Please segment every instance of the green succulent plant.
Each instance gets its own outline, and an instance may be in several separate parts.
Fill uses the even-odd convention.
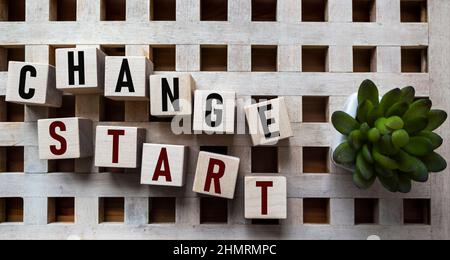
[[[365,80],[360,86],[358,94],[358,105],[356,119],[341,110],[332,114],[332,123],[336,130],[347,137],[333,152],[333,158],[336,163],[353,168],[353,181],[358,188],[365,189],[370,188],[377,178],[386,189],[392,192],[409,193],[413,182],[426,182],[429,177],[429,172],[439,172],[444,170],[447,166],[445,159],[434,151],[443,144],[443,139],[433,131],[442,125],[447,118],[447,112],[440,110],[431,110],[432,102],[428,99],[416,99],[414,87],[397,88],[386,93],[380,100],[377,86],[371,80]]]

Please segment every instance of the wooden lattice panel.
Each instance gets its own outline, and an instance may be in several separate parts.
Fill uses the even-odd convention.
[[[450,170],[432,176],[428,183],[415,185],[411,193],[405,195],[388,193],[378,184],[366,192],[355,188],[348,173],[342,172],[331,165],[328,153],[335,132],[329,122],[333,111],[341,109],[347,95],[354,93],[362,80],[369,78],[378,84],[383,92],[395,87],[414,85],[419,96],[431,96],[436,107],[450,111],[448,99],[450,92],[450,0],[281,0],[277,1],[227,0],[209,4],[199,0],[21,0],[0,0],[0,238],[38,239],[43,238],[74,238],[91,239],[112,238],[175,239],[363,239],[375,234],[384,239],[450,239]],[[272,149],[252,149],[249,135],[214,136],[170,133],[170,123],[149,116],[149,102],[112,101],[96,95],[65,96],[61,110],[6,104],[7,61],[13,60],[55,64],[55,49],[74,46],[92,46],[100,48],[108,55],[148,56],[155,63],[155,74],[190,73],[199,90],[236,91],[238,96],[237,131],[245,129],[244,104],[254,97],[285,97],[294,133],[294,138],[279,143]],[[147,128],[147,142],[189,146],[190,159],[187,168],[187,183],[183,189],[141,186],[139,170],[118,171],[113,169],[93,167],[93,158],[54,162],[38,160],[37,119],[72,116],[88,118],[94,121],[94,125],[115,125]],[[217,152],[240,157],[241,161],[235,200],[205,199],[192,191],[196,159],[200,150]],[[244,176],[262,175],[287,176],[288,218],[280,221],[244,220]],[[446,140],[450,138],[449,123],[440,130]],[[449,160],[449,145],[446,141],[440,151]]]

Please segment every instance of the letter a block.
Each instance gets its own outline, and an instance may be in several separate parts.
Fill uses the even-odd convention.
[[[195,131],[202,131],[207,133],[224,134],[233,134],[235,129],[235,118],[236,96],[235,92],[214,91],[196,90],[195,93],[194,112],[193,129]]]
[[[56,74],[57,88],[69,93],[80,94],[94,94],[103,92],[104,87],[105,53],[96,48],[65,48],[65,49],[56,49]]]
[[[146,130],[144,129],[133,127],[98,126],[97,125],[96,134],[95,165],[97,167],[124,168],[135,168],[139,167],[141,159],[142,145],[144,143],[146,136]]]
[[[287,182],[285,177],[245,177],[245,219],[287,219]]]
[[[280,140],[292,137],[293,134],[287,109],[284,98],[278,98],[264,102],[244,107],[245,109],[246,115],[250,133],[254,146],[273,144]]]
[[[9,62],[8,77],[6,95],[6,101],[21,104],[50,107],[60,107],[62,100],[62,93],[56,89],[55,67],[46,64],[42,64],[22,62]]]
[[[184,185],[184,174],[187,152],[187,146],[151,144],[144,144],[143,149],[142,163],[141,184],[181,187]]]
[[[153,75],[150,76],[150,95],[151,115],[158,117],[185,116],[192,115],[192,94],[194,87],[194,82],[190,74],[184,74],[177,76]]]
[[[48,119],[38,120],[38,131],[39,153],[39,158],[43,160],[70,159],[75,159],[89,157],[93,155],[93,130],[92,121],[88,119],[78,118],[62,118],[60,119]]]
[[[152,71],[152,66],[149,60],[145,56],[125,57],[117,57],[107,56],[105,64],[106,69],[105,80],[105,96],[111,99],[118,100],[129,100],[142,101],[148,100],[149,92],[149,87],[148,78]]]
[[[205,152],[200,152],[198,159],[196,172],[195,175],[193,191],[202,194],[225,198],[229,199],[233,199],[234,197],[236,182],[238,174],[240,158]]]

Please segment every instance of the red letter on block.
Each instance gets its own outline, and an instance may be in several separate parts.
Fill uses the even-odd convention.
[[[161,177],[161,176],[166,178],[166,182],[172,182],[171,174],[169,165],[168,160],[167,150],[166,148],[162,148],[161,151],[152,180],[154,181],[158,181],[159,177]],[[161,169],[163,165],[164,163],[164,170]]]
[[[58,149],[55,145],[51,145],[50,148],[51,153],[58,156],[63,155],[67,150],[67,143],[64,137],[61,136],[56,133],[56,128],[59,128],[60,131],[66,131],[66,126],[63,122],[59,121],[55,121],[50,124],[49,129],[50,136],[54,139],[60,142],[60,148]]]
[[[268,213],[268,187],[273,187],[273,181],[257,181],[256,184],[257,187],[261,187],[261,200],[262,198],[261,205],[261,214],[263,215],[267,215]]]
[[[225,164],[223,161],[216,159],[210,159],[208,167],[205,186],[204,190],[205,192],[209,192],[211,187],[211,183],[214,179],[214,185],[215,191],[217,194],[221,194],[220,179],[224,176],[225,172]],[[214,167],[217,166],[219,168],[217,172],[214,172]]]
[[[112,163],[118,163],[119,161],[119,137],[125,135],[125,130],[108,130],[108,135],[112,135],[113,137],[113,144],[112,159]]]

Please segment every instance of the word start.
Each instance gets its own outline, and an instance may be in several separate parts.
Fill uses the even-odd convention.
[[[145,57],[136,56],[114,57],[107,56],[98,48],[76,48],[74,49],[57,49],[56,54],[56,67],[46,64],[22,62],[9,62],[6,101],[33,106],[61,107],[63,92],[74,94],[96,94],[103,93],[108,98],[115,100],[138,101],[149,101],[151,115],[157,117],[193,117],[192,127],[194,131],[211,134],[233,134],[235,130],[236,92],[226,91],[196,90],[194,81],[190,74],[164,75],[153,75],[153,64]],[[138,127],[104,126],[96,125],[94,141],[94,129],[92,120],[79,117],[38,120],[39,158],[45,160],[77,159],[95,156],[95,167],[126,168],[141,168],[141,184],[180,187],[185,186],[185,173],[188,156],[187,146],[146,143],[146,129]],[[273,176],[245,177],[245,219],[285,219],[287,215],[287,182],[285,177]],[[198,158],[192,191],[202,194],[230,199],[234,198],[240,159],[235,157],[200,151]],[[253,145],[269,145],[293,136],[292,130],[284,98],[278,98],[245,106],[244,110]]]

